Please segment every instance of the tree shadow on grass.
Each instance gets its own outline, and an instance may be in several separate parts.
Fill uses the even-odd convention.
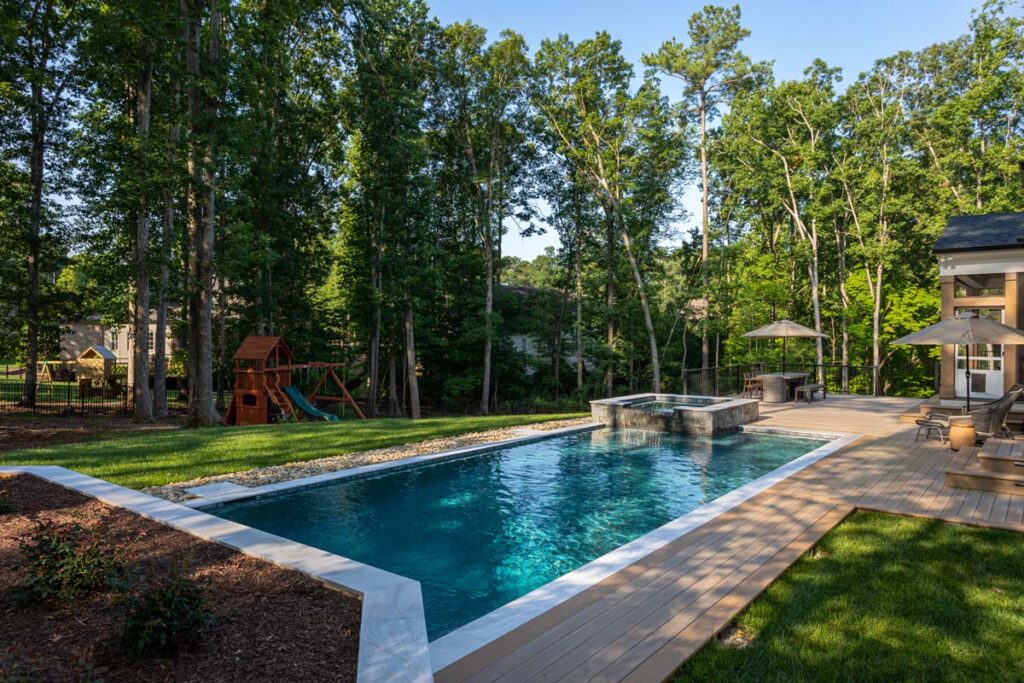
[[[820,540],[816,553],[808,553],[735,620],[742,630],[754,638],[743,650],[710,643],[679,671],[678,680],[730,681],[735,680],[783,681],[836,680],[1024,680],[1024,537],[1014,532],[950,525],[937,521],[859,512]]]

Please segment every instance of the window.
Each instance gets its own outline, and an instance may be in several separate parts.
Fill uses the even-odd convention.
[[[961,275],[955,277],[954,286],[954,296],[958,298],[984,296],[1003,296],[1005,289],[1005,276],[1001,274],[988,274],[986,275]]]
[[[109,340],[107,344],[106,344],[109,349],[113,351],[118,351],[118,338],[117,329],[109,331]]]
[[[152,352],[155,347],[155,332],[151,329],[147,334],[147,348]]]
[[[1003,347],[999,344],[974,344],[969,347],[965,345],[956,345],[956,351],[957,361],[956,366],[958,370],[965,370],[969,366],[972,371],[1002,371]],[[1002,323],[1003,319],[1003,309],[998,307],[992,308],[956,308],[957,313],[968,311],[977,313],[981,317]]]

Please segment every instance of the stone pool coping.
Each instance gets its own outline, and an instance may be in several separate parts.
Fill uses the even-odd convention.
[[[840,432],[804,430],[747,425],[741,428],[743,432],[785,435],[806,438],[828,438],[829,442],[750,482],[552,581],[429,643],[431,663],[434,672],[439,671],[620,571],[801,470],[857,441],[863,435]]]
[[[433,682],[420,583],[390,572],[195,510],[172,502],[57,466],[0,466],[0,474],[29,474],[110,505],[123,508],[154,521],[314,578],[330,587],[361,598],[362,602],[356,679],[361,683],[385,683],[394,681]]]

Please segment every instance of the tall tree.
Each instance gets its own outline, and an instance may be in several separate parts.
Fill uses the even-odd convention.
[[[24,203],[23,237],[17,241],[24,261],[23,295],[17,310],[25,328],[24,343],[26,370],[22,401],[28,407],[35,407],[43,302],[41,292],[41,260],[50,231],[56,226],[57,219],[48,209],[55,189],[53,181],[63,155],[63,144],[78,78],[77,53],[84,27],[82,3],[71,0],[15,0],[4,3],[0,19],[4,24],[3,71],[9,83],[5,96],[11,108],[12,127],[6,139],[10,156],[28,170],[27,183],[15,186],[25,190]]]
[[[767,63],[753,63],[737,46],[750,33],[740,25],[741,12],[738,4],[730,8],[708,5],[689,19],[688,33],[689,46],[675,39],[664,42],[656,53],[642,56],[644,63],[671,77],[683,81],[683,106],[687,116],[697,122],[702,201],[702,249],[701,253],[702,293],[702,340],[701,363],[705,369],[709,363],[709,346],[708,337],[710,308],[708,282],[708,274],[711,233],[709,208],[710,190],[708,151],[708,126],[718,116],[721,105],[726,105],[739,92],[754,85],[760,77],[768,73],[769,67]]]

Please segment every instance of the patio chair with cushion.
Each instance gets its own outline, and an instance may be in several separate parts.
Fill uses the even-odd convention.
[[[1024,384],[1015,384],[1003,397],[980,405],[963,414],[971,415],[978,438],[982,440],[995,436],[1001,436],[1011,439],[1015,438],[1006,423],[1007,417],[1013,405],[1024,393]],[[936,424],[948,430],[950,423],[948,414],[929,413],[924,421]],[[920,427],[922,421],[918,421]]]

